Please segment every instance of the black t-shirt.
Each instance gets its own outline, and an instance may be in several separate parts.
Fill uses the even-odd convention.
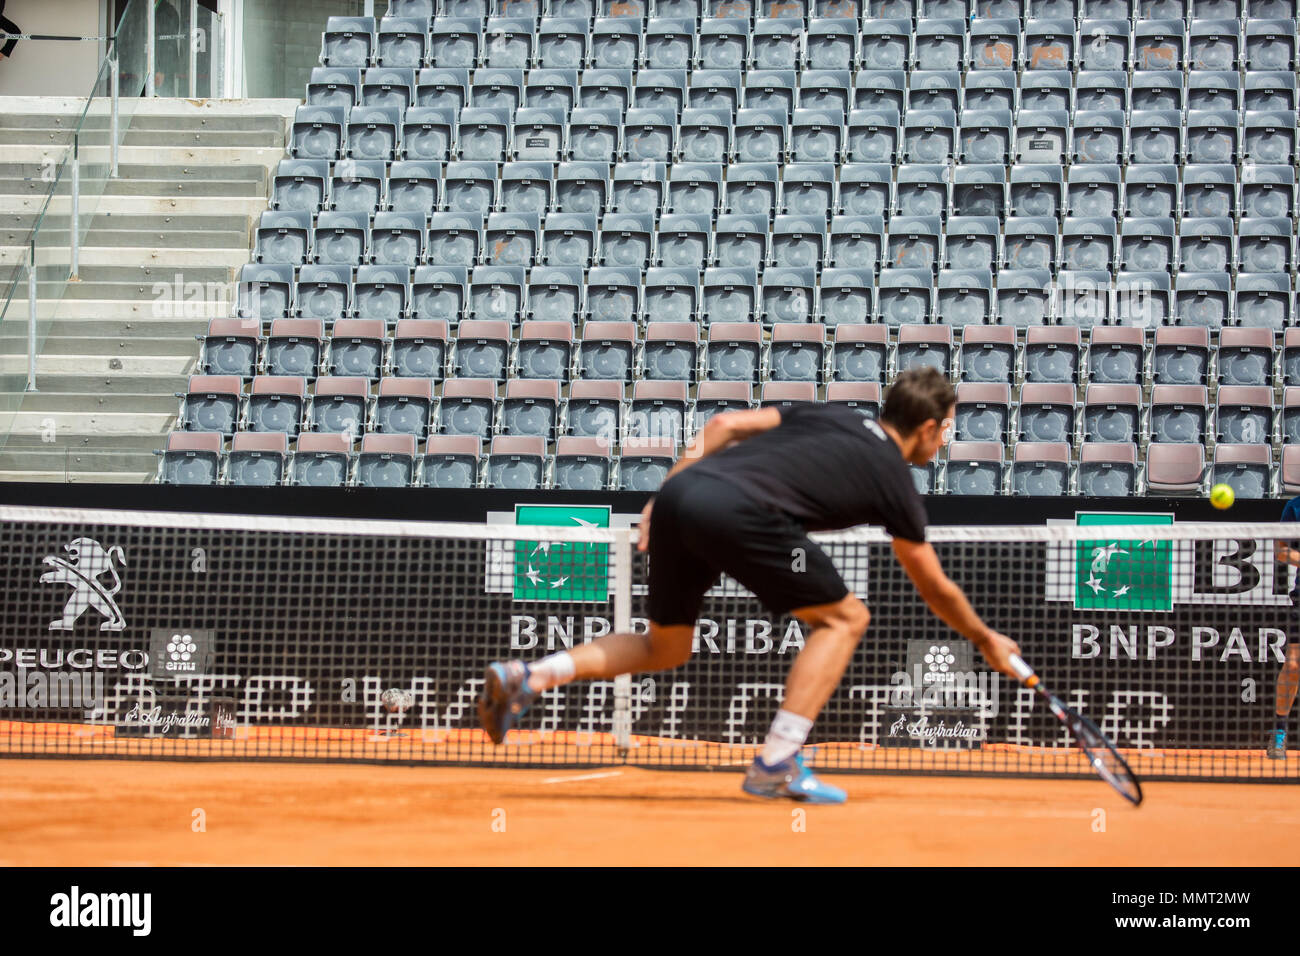
[[[1285,523],[1300,522],[1300,496],[1292,498],[1286,502],[1280,520]],[[1300,607],[1300,572],[1295,572],[1293,584],[1290,593],[1294,604]],[[1300,541],[1292,540],[1285,543],[1293,549],[1300,550]],[[1292,573],[1289,568],[1287,573]]]
[[[747,439],[696,462],[691,469],[727,480],[754,498],[786,513],[810,530],[834,530],[862,524],[881,525],[894,536],[915,541],[923,540],[928,516],[898,446],[875,421],[844,405],[800,403],[781,410],[781,425]]]

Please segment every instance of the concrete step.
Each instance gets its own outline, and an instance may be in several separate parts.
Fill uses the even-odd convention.
[[[37,388],[42,397],[56,398],[65,394],[85,402],[87,407],[95,407],[95,403],[138,398],[150,402],[164,395],[173,409],[177,403],[175,392],[185,387],[175,377],[129,374],[118,371],[96,374],[87,369],[55,374],[40,375],[40,362],[46,357],[41,354],[38,358]],[[0,356],[0,374],[26,371],[26,360],[14,368],[15,356]]]
[[[167,164],[155,161],[129,162],[120,159],[118,181],[204,182],[213,177],[223,180],[238,181],[263,181],[265,170],[257,166],[240,165],[216,169],[198,164],[184,163]],[[39,163],[15,161],[10,155],[0,157],[0,181],[17,180],[41,180],[42,171],[49,169]],[[106,166],[94,166],[95,171],[102,171]]]
[[[91,236],[101,228],[109,230],[208,231],[234,231],[247,230],[248,216],[212,214],[187,215],[167,213],[153,215],[145,213],[121,215],[108,215],[96,210],[90,232]],[[42,218],[29,212],[0,216],[0,230],[23,231],[33,229],[39,218],[43,230],[68,232],[71,220],[69,215],[50,212]]]
[[[0,480],[21,481],[150,481],[155,477],[159,458],[154,452],[165,447],[165,434],[75,434],[70,431],[60,431],[56,426],[52,431],[48,428],[41,434],[14,434],[0,449]]]
[[[150,162],[160,164],[240,165],[268,167],[274,166],[284,155],[283,145],[262,147],[193,147],[177,146],[163,147],[126,145],[119,150],[119,163],[141,164]],[[63,160],[66,146],[13,145],[5,148],[6,157],[12,162],[40,165],[48,160],[57,165]],[[111,160],[107,147],[94,146],[82,150],[82,157],[86,162],[107,165]]]
[[[206,299],[189,302],[182,299],[178,302],[174,296],[168,293],[155,300],[138,301],[111,301],[70,299],[62,301],[37,300],[37,321],[47,321],[52,317],[67,322],[115,319],[129,319],[147,322],[152,319],[174,320],[178,315],[205,323],[210,319],[229,316],[233,310],[230,302],[222,299]],[[12,301],[5,316],[25,318],[28,314],[27,298]]]
[[[38,306],[41,301],[57,297],[64,303],[74,300],[125,303],[153,302],[166,299],[171,305],[171,314],[175,315],[178,311],[183,315],[187,297],[192,301],[233,301],[233,292],[230,283],[235,278],[228,272],[223,272],[222,280],[210,279],[205,282],[190,278],[188,271],[147,283],[88,282],[83,278],[78,281],[69,280],[38,282],[37,291]],[[26,290],[25,284],[18,292],[23,294]]]
[[[266,115],[173,115],[133,115],[129,121],[128,131],[188,132],[192,131],[277,133],[283,136],[291,117]],[[0,110],[0,131],[58,132],[70,134],[81,120],[81,113],[18,113]],[[111,127],[111,118],[108,113],[96,110],[87,114],[80,127],[84,132],[107,134]]]
[[[149,265],[143,266],[133,266],[113,264],[101,265],[83,265],[80,271],[80,282],[85,283],[137,283],[149,289],[157,281],[177,281],[175,274],[167,272],[165,267]],[[192,281],[204,283],[224,281],[229,278],[229,270],[223,266],[196,267],[186,270],[181,281]],[[38,284],[46,281],[53,283],[66,281],[67,275],[66,267],[38,266]]]
[[[96,216],[138,216],[203,215],[236,216],[255,221],[268,207],[267,199],[263,195],[240,196],[196,196],[191,194],[167,196],[160,193],[153,195],[100,195],[93,200],[93,211]],[[29,194],[7,194],[0,183],[0,219],[7,221],[10,216],[40,213],[46,204],[47,194],[33,191]],[[49,201],[49,214],[65,217],[69,216],[72,206],[70,196],[58,195]],[[83,199],[82,214],[87,214],[87,204]]]
[[[101,481],[154,481],[157,457],[179,409],[177,397],[199,361],[198,342],[212,317],[230,314],[233,279],[250,258],[251,229],[265,208],[273,168],[285,155],[284,145],[296,101],[133,101],[134,112],[119,153],[119,177],[108,180],[108,117],[95,102],[80,131],[79,156],[90,224],[76,280],[68,280],[70,188],[65,164],[57,187],[50,177],[66,159],[84,100],[0,97],[0,263],[2,280],[29,256],[25,244],[39,215],[43,215],[37,271],[37,311],[42,317],[36,393],[0,393],[0,480]],[[21,387],[26,375],[26,285],[21,284],[0,331],[0,372],[8,388]]]
[[[156,266],[165,270],[220,265],[233,270],[250,261],[250,249],[246,243],[237,247],[176,249],[160,248],[156,246],[136,247],[85,247],[80,252],[81,267],[107,265]],[[29,254],[26,246],[0,246],[0,266],[18,265],[26,262]],[[70,263],[70,250],[65,246],[57,246],[52,249],[42,248],[41,262],[60,265],[66,270]]]
[[[107,342],[125,342],[133,350],[137,342],[174,342],[177,352],[135,353],[140,354],[183,354],[187,349],[197,355],[197,346],[193,337],[205,333],[208,326],[207,318],[192,319],[180,318],[140,320],[119,320],[98,318],[70,319],[59,317],[47,326],[47,341],[63,338],[81,340],[92,338]],[[0,330],[0,354],[26,354],[25,326],[24,325],[21,330],[8,334]]]
[[[177,337],[197,354],[198,348],[194,337],[206,334],[210,319],[204,318],[114,320],[99,318],[70,319],[59,315],[55,320],[44,323],[40,330],[46,338],[55,337],[83,339],[88,338],[119,341],[162,339],[166,337]],[[0,355],[26,355],[26,321],[16,317],[12,322],[7,319],[0,327]]]
[[[86,346],[95,340],[63,341],[52,343],[48,339],[43,342],[37,360],[37,385],[41,388],[54,381],[65,387],[85,387],[93,393],[108,376],[124,376],[131,380],[153,383],[151,391],[165,386],[169,393],[176,392],[178,381],[187,376],[198,362],[197,347],[193,348],[190,355],[172,354],[131,355],[105,344],[103,351],[91,351]],[[25,355],[15,351],[9,351],[0,346],[0,374],[27,374],[27,360]]]
[[[53,442],[48,435],[18,433],[11,436],[4,446],[5,450],[72,452],[148,453],[165,445],[166,433],[150,434],[105,434],[76,432],[69,430],[56,430]]]
[[[42,424],[43,419],[55,417],[61,434],[64,429],[72,432],[126,434],[149,434],[165,432],[178,413],[179,401],[172,395],[135,395],[89,396],[82,394],[38,391],[24,394],[21,408],[12,415],[12,432],[38,434],[47,426]]]
[[[149,228],[143,220],[139,229],[114,219],[98,221],[83,237],[83,248],[131,248],[150,246],[160,249],[188,249],[229,248],[243,244],[247,247],[249,232],[247,227],[229,229],[200,227],[188,229],[170,226],[163,228]],[[67,229],[52,225],[42,227],[39,241],[41,248],[70,249],[71,232]],[[30,239],[31,229],[11,228],[0,224],[0,246],[20,246]]]
[[[87,195],[97,194],[104,198],[127,197],[175,198],[184,197],[220,197],[265,198],[269,193],[271,167],[260,165],[207,165],[198,162],[191,164],[119,164],[119,177],[111,178],[108,166],[84,164],[82,168],[83,188]],[[54,165],[0,162],[0,195],[23,197],[40,196],[42,201],[50,194],[56,169]],[[69,196],[71,186],[66,176],[57,183],[56,198]]]
[[[40,482],[72,484],[76,483],[93,484],[102,483],[125,484],[144,484],[153,483],[156,478],[156,471],[51,471],[47,472],[30,470],[24,467],[19,467],[14,470],[0,470],[0,481],[15,482]],[[103,463],[96,460],[93,464],[98,465]]]
[[[133,122],[162,117],[180,117],[211,118],[221,116],[241,117],[270,116],[292,117],[296,108],[303,102],[299,99],[217,99],[213,98],[193,99],[186,97],[133,98],[130,108]],[[0,115],[17,116],[32,114],[43,116],[78,117],[88,109],[85,97],[15,96],[0,96]],[[91,116],[108,115],[108,100],[98,96],[90,106],[89,112]]]
[[[160,146],[167,147],[191,146],[196,147],[285,147],[284,129],[268,130],[217,130],[191,129],[174,131],[139,129],[133,126],[120,138],[120,145],[127,148]],[[8,129],[0,122],[0,147],[21,146],[46,146],[68,148],[73,144],[74,135],[72,129]],[[92,147],[107,148],[111,135],[108,128],[84,130],[78,136],[79,147],[82,152]]]
[[[120,323],[111,322],[85,323],[83,329],[59,319],[47,333],[42,343],[40,359],[72,356],[83,357],[87,368],[101,368],[89,363],[100,362],[105,370],[126,369],[125,365],[112,365],[137,360],[175,361],[178,357],[196,362],[199,349],[194,336],[203,334],[204,321],[186,325],[174,323],[162,334],[151,328],[147,333],[101,334],[103,330]],[[26,340],[23,334],[0,335],[0,361],[17,356],[25,356]],[[190,335],[191,328],[200,330]]]
[[[103,185],[95,188],[102,200],[205,198],[215,199],[232,198],[255,199],[265,202],[269,190],[266,184],[269,180],[268,171],[261,167],[207,167],[213,176],[208,180],[124,179],[108,179],[107,174],[96,174]],[[8,178],[0,180],[0,195],[17,199],[36,199],[38,211],[50,193],[50,183],[37,177],[27,180]],[[225,177],[227,173],[235,170],[246,170],[259,174],[246,180]],[[68,183],[60,183],[57,198],[71,195]]]

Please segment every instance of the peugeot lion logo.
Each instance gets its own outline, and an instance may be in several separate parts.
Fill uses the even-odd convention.
[[[39,579],[41,583],[62,583],[74,588],[60,618],[50,622],[49,630],[72,630],[82,614],[92,607],[108,619],[99,625],[101,630],[120,631],[125,629],[125,619],[113,598],[123,587],[113,559],[122,567],[127,566],[121,546],[114,546],[106,551],[100,543],[92,539],[80,537],[63,547],[74,556],[69,558],[52,555],[44,558],[42,563],[54,569],[43,573]],[[112,575],[112,586],[107,588],[100,578],[106,574]]]

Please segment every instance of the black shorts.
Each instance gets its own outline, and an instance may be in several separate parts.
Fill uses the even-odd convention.
[[[777,616],[798,608],[837,602],[850,592],[828,556],[809,538],[803,527],[786,514],[754,501],[724,480],[688,468],[667,482],[656,497],[650,521],[649,560],[649,619],[663,626],[695,624],[704,595],[724,571],[756,595]]]

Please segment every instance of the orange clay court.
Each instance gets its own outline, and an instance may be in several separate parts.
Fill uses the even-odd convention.
[[[1300,804],[1291,785],[1147,782],[1145,805],[1133,809],[1100,781],[836,774],[832,779],[850,792],[845,807],[805,807],[743,796],[737,771],[675,772],[623,767],[575,769],[508,769],[276,763],[206,763],[123,760],[6,759],[0,776],[0,865],[714,865],[747,864],[802,865],[1293,865],[1300,854]],[[195,811],[202,809],[206,831],[194,832]],[[1098,808],[1105,810],[1105,832],[1094,831]],[[803,832],[796,832],[797,810],[806,811]]]

